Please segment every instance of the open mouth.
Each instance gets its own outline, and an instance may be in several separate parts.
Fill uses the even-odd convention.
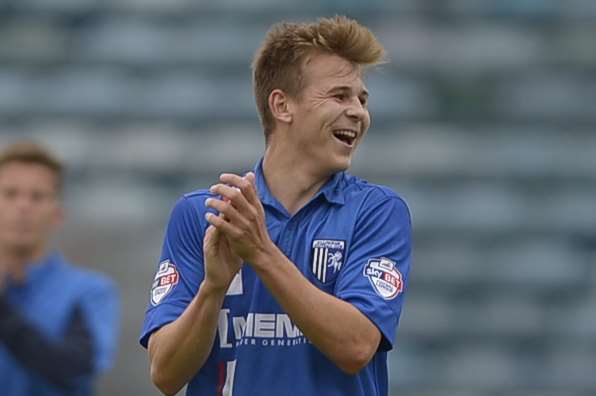
[[[336,139],[340,140],[341,141],[345,144],[349,146],[352,146],[356,139],[357,135],[358,134],[354,131],[350,130],[337,130],[333,132]]]

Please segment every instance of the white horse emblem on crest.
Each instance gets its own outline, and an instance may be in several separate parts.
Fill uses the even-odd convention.
[[[312,246],[312,265],[311,267],[313,275],[322,283],[327,283],[333,281],[337,276],[342,266],[345,253],[345,241],[341,240],[314,240]]]
[[[340,251],[336,251],[336,252],[328,257],[328,266],[332,267],[334,271],[338,271],[341,267],[342,263],[341,261],[343,257],[342,253]]]

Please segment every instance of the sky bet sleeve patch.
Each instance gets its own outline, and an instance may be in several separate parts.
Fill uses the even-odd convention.
[[[386,300],[391,300],[398,296],[403,290],[403,277],[397,268],[395,261],[382,257],[369,259],[364,268],[363,275],[368,278],[376,293]]]
[[[168,260],[166,260],[159,264],[158,270],[155,276],[151,291],[151,304],[156,307],[174,288],[178,283],[180,277],[175,265]]]

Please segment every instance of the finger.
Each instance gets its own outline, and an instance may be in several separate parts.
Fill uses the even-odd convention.
[[[242,177],[236,174],[228,173],[222,173],[219,178],[220,182],[224,183],[237,188],[241,190],[244,188],[247,183],[247,181]]]
[[[231,223],[228,222],[224,219],[209,212],[205,214],[205,218],[216,230],[221,232],[230,238],[235,239],[239,238],[242,233],[240,230]]]
[[[216,242],[220,235],[218,230],[214,227],[210,225],[211,226],[208,226],[206,230],[205,235],[206,240],[214,242]]]
[[[247,172],[244,177],[245,180],[249,182],[250,186],[247,190],[247,199],[256,209],[257,215],[263,218],[265,217],[265,213],[258,191],[256,180],[256,175],[252,172]]]
[[[238,211],[243,212],[249,210],[249,204],[241,190],[236,187],[224,184],[217,184],[210,187],[210,192],[217,195],[221,195],[224,200],[228,199],[231,203]]]
[[[237,211],[231,203],[231,201],[221,200],[214,198],[209,198],[205,200],[205,206],[212,208],[218,211],[220,215],[224,219],[235,223],[238,225],[242,225],[246,223],[246,219]]]
[[[254,173],[250,172],[244,177],[234,174],[225,173],[220,176],[220,181],[235,187],[241,190],[246,199],[250,204],[255,205],[259,202],[258,196],[256,190],[256,185],[254,181]],[[252,179],[245,177],[252,173]]]
[[[211,225],[209,225],[205,233],[204,240],[203,248],[205,252],[207,252],[211,249],[214,249],[219,243],[219,239],[221,235],[220,231],[216,228]]]
[[[245,178],[250,181],[255,189],[256,191],[256,177],[254,173],[252,172],[248,172],[245,174]]]
[[[247,172],[244,177],[244,179],[248,181],[250,184],[250,188],[248,188],[248,195],[247,197],[250,203],[257,204],[257,202],[260,206],[260,199],[256,183],[256,177],[254,173],[252,172]]]

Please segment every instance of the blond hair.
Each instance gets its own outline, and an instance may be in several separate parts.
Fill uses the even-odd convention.
[[[63,174],[64,170],[63,165],[60,160],[42,146],[32,141],[19,141],[10,145],[0,152],[0,169],[7,164],[16,162],[41,165],[45,167],[54,173],[56,182],[56,188],[58,191],[62,189],[63,181]]]
[[[266,140],[274,126],[274,121],[268,103],[270,93],[275,89],[280,89],[292,96],[298,96],[304,86],[304,81],[301,61],[314,50],[337,55],[358,66],[368,66],[380,63],[383,59],[385,52],[383,47],[371,31],[356,21],[343,16],[337,16],[333,18],[323,18],[314,23],[292,23],[284,22],[274,25],[267,34],[265,39],[255,56],[252,64],[254,93],[258,110],[265,133]]]

